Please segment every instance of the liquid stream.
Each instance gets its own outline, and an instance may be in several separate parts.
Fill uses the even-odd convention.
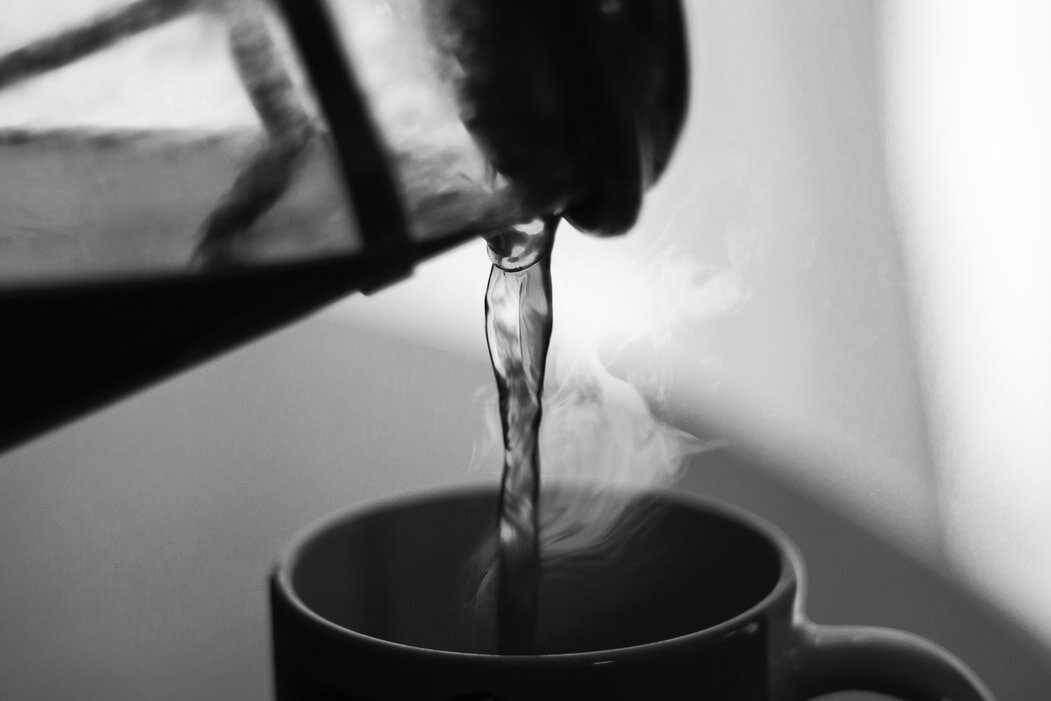
[[[490,239],[490,254],[494,261],[487,288],[485,310],[487,340],[498,391],[504,450],[498,517],[497,639],[500,654],[528,654],[534,652],[540,570],[539,515],[540,464],[538,443],[546,360],[552,327],[550,247],[557,220],[551,217]]]

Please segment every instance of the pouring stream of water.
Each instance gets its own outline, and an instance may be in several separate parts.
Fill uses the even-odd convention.
[[[498,548],[497,629],[498,650],[502,654],[527,654],[534,651],[540,564],[539,539],[539,498],[540,468],[538,442],[546,360],[552,327],[550,248],[558,218],[538,220],[490,239],[490,256],[494,261],[485,298],[486,336],[498,391],[504,450],[504,460],[498,511]]]

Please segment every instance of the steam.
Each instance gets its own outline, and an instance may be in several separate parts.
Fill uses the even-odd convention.
[[[747,301],[748,291],[733,266],[706,265],[670,249],[657,253],[636,241],[596,241],[568,232],[559,238],[553,258],[554,329],[549,353],[540,439],[541,469],[541,549],[545,564],[583,553],[596,557],[617,547],[622,531],[640,526],[624,519],[632,495],[674,485],[691,456],[716,446],[718,442],[684,432],[658,418],[660,405],[673,378],[669,353],[675,333],[689,325],[733,313]],[[472,470],[498,471],[500,464],[501,431],[494,388],[486,387],[478,395],[485,406],[485,434],[473,453]],[[483,590],[494,574],[489,567],[483,576]],[[571,270],[558,267],[569,257]]]

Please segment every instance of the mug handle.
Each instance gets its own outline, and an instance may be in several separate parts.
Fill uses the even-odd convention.
[[[906,701],[995,701],[995,697],[980,679],[961,661],[945,649],[919,636],[892,629],[861,626],[821,626],[808,621],[796,624],[797,644],[790,656],[790,675],[796,699],[802,701],[833,692],[850,690],[875,692],[894,696]]]

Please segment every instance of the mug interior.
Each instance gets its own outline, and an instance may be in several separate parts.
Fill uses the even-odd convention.
[[[555,654],[621,648],[668,639],[708,628],[739,615],[762,601],[777,585],[783,569],[782,556],[775,543],[742,520],[698,501],[650,495],[633,499],[619,531],[588,551],[544,559],[540,585],[537,654]],[[376,638],[428,649],[489,654],[496,652],[495,612],[491,571],[497,500],[496,490],[477,490],[397,502],[358,512],[327,524],[302,542],[289,562],[291,587],[302,603],[319,616],[346,629]]]

